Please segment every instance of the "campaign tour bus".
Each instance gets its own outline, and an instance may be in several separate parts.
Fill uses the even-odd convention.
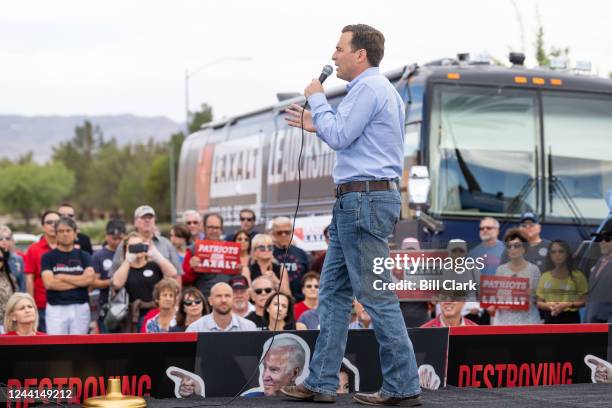
[[[511,68],[482,61],[471,61],[465,53],[456,58],[438,60],[419,66],[415,64],[386,73],[406,103],[406,135],[404,149],[404,171],[400,184],[403,204],[400,221],[390,241],[396,243],[406,236],[416,237],[422,242],[441,246],[453,238],[462,238],[470,242],[478,242],[478,221],[486,215],[499,219],[504,229],[516,224],[522,211],[533,211],[540,217],[544,238],[562,238],[575,243],[584,241],[608,213],[605,196],[612,182],[612,81],[568,70],[530,69],[523,66],[524,55],[511,53]],[[298,165],[301,131],[286,125],[283,110],[292,103],[304,103],[303,98],[295,97],[261,109],[221,121],[207,124],[186,139],[181,150],[177,194],[177,214],[189,209],[220,212],[229,228],[238,225],[238,211],[243,208],[254,209],[260,226],[278,215],[293,216],[297,198]],[[301,168],[302,188],[298,218],[330,214],[335,197],[331,175],[335,159],[335,153],[313,134],[306,133]],[[327,91],[328,101],[335,108],[347,91],[341,87]]]

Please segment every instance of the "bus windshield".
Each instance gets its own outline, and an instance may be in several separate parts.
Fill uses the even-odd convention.
[[[515,214],[528,210],[536,210],[538,186],[535,182],[537,170],[534,159],[540,130],[536,91],[480,87],[440,85],[434,88],[430,134],[430,169],[432,184],[431,214]]]
[[[587,94],[560,92],[543,92],[542,103],[546,158],[549,162],[547,168],[547,175],[551,181],[547,184],[546,215],[550,218],[563,218],[572,217],[570,206],[572,202],[586,219],[602,219],[608,212],[604,197],[607,191],[612,185],[612,101],[612,97]],[[571,197],[571,201],[564,198],[564,194]]]
[[[612,146],[612,97],[574,92],[541,91],[541,106],[537,90],[441,85],[434,87],[432,106],[430,136],[430,168],[432,183],[432,214],[476,215],[484,213],[516,216],[524,211],[544,212],[547,219],[568,220],[582,218],[589,220],[599,219],[607,213],[604,195],[612,185],[612,158],[609,153]]]

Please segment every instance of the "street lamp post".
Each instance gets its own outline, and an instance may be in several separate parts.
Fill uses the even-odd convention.
[[[187,136],[189,133],[189,122],[190,118],[189,103],[189,82],[190,78],[201,72],[205,69],[211,66],[230,61],[250,61],[253,59],[250,57],[239,56],[241,57],[223,57],[209,62],[197,68],[190,72],[188,69],[185,69],[185,99],[186,119],[186,123],[185,121]]]
[[[201,72],[206,68],[223,62],[232,61],[251,61],[252,57],[246,57],[243,56],[239,57],[222,57],[207,63],[190,72],[186,67],[185,72],[185,133],[186,137],[189,136],[190,131],[189,130],[190,114],[189,107],[189,81],[191,77]],[[170,158],[169,162],[170,168],[170,189],[171,222],[175,224],[176,215],[175,166],[175,157],[174,146],[170,145]]]

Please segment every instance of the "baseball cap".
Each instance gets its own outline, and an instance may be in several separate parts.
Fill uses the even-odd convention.
[[[539,224],[539,219],[537,215],[535,213],[531,212],[525,212],[521,215],[520,222],[521,223],[522,223],[526,221],[531,221],[537,224],[538,222]]]
[[[126,227],[124,222],[120,220],[111,220],[107,223],[106,228],[106,234],[111,235],[117,236],[126,233]]]
[[[461,239],[450,239],[447,245],[447,250],[451,251],[456,248],[460,248],[467,252],[467,244],[465,240]]]
[[[140,206],[135,210],[134,215],[135,218],[139,218],[145,215],[151,215],[155,216],[155,212],[153,208],[151,206],[147,205],[143,205],[141,206]]]
[[[245,276],[240,275],[236,276],[232,277],[229,281],[229,285],[233,288],[231,289],[248,289],[249,287],[248,281]]]
[[[612,237],[612,231],[605,231],[603,232],[595,233],[591,233],[591,236],[595,238],[595,241],[600,241],[606,238],[611,237]]]

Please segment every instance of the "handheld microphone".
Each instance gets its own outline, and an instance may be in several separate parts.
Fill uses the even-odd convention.
[[[321,73],[318,79],[320,83],[322,83],[333,73],[333,69],[332,66],[328,65],[325,65],[323,68]]]
[[[323,68],[321,73],[318,79],[321,84],[333,73],[333,67],[330,65],[325,65]],[[307,99],[303,106],[304,110],[309,108],[309,106]]]

